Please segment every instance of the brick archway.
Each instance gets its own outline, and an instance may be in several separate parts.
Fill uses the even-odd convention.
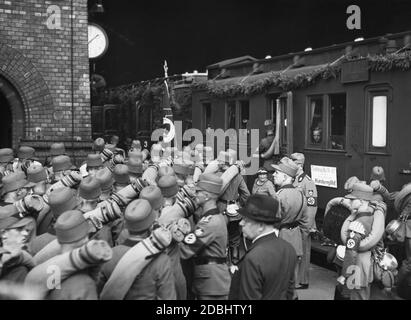
[[[2,147],[11,147],[16,148],[19,142],[24,136],[24,105],[17,90],[4,78],[0,76],[0,113],[1,111],[0,129],[2,136],[0,136]]]
[[[21,139],[35,139],[35,128],[30,123],[41,114],[52,114],[53,110],[53,100],[46,83],[42,76],[30,59],[21,53],[20,51],[0,42],[0,90],[7,99],[11,110],[13,120],[12,137],[12,147],[16,149]]]

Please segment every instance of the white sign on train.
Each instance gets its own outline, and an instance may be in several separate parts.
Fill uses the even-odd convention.
[[[316,185],[328,187],[333,188],[337,188],[337,168],[335,167],[321,166],[315,165],[311,165],[311,177],[314,182]]]

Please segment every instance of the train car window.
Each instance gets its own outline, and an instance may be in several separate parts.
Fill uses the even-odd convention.
[[[202,126],[202,130],[204,133],[206,129],[211,126],[211,103],[204,103],[202,104],[203,110],[203,118],[202,116],[203,122]]]
[[[233,128],[233,129],[237,129],[236,122],[236,102],[234,101],[229,101],[227,102],[226,123],[226,129]]]
[[[322,147],[324,138],[323,135],[323,121],[324,115],[323,100],[323,96],[314,96],[309,98],[308,119],[308,143],[313,147]]]
[[[387,96],[385,95],[372,96],[372,119],[371,117],[372,123],[372,139],[371,143],[372,147],[383,148],[381,147],[386,147],[387,143]]]
[[[390,106],[392,101],[393,91],[390,86],[382,85],[375,85],[367,88],[367,95],[368,99],[367,110],[367,152],[389,153],[389,146],[390,110]]]
[[[345,150],[346,122],[346,97],[345,93],[343,94],[333,94],[329,95],[330,125],[330,145],[331,149],[340,150]]]
[[[244,100],[240,101],[240,129],[247,129],[247,125],[249,120],[249,101],[247,100]]]
[[[280,98],[281,118],[281,146],[286,148],[288,140],[287,133],[287,100],[284,98]]]
[[[92,121],[93,134],[99,134],[101,135],[104,129],[103,124],[103,111],[101,106],[92,106],[92,111],[91,115]]]
[[[108,130],[116,130],[118,121],[117,120],[117,113],[116,109],[108,109],[106,110],[105,111],[105,129]]]

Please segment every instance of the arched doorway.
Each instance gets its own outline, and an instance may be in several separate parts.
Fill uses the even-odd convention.
[[[0,148],[10,147],[11,148],[17,148],[20,141],[24,136],[24,108],[22,100],[17,90],[10,82],[0,75]]]
[[[12,146],[12,115],[11,115],[9,103],[5,96],[0,91],[0,144],[0,148],[7,148],[5,147],[11,148]]]

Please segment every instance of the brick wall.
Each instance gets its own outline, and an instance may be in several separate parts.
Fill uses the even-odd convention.
[[[75,150],[86,149],[91,139],[91,116],[90,101],[87,23],[87,0],[56,0],[52,1],[36,0],[12,0],[8,1],[0,0],[0,75],[13,85],[22,102],[23,108],[22,112],[16,112],[12,110],[13,114],[19,115],[24,119],[13,119],[13,125],[16,121],[22,125],[13,126],[13,147],[17,148],[19,144],[30,144],[43,149],[54,141],[65,141],[68,149],[72,146]],[[36,132],[36,128],[41,128],[41,133]]]

